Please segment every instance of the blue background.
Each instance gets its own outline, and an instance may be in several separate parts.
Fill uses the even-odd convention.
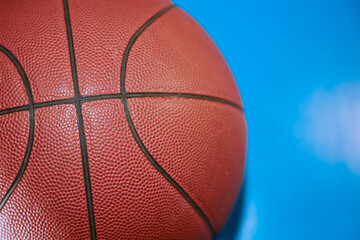
[[[222,51],[230,66],[236,79],[243,98],[248,126],[248,153],[245,182],[234,212],[219,239],[296,239],[360,239],[360,62],[360,2],[356,0],[287,1],[283,0],[262,1],[175,0],[175,4],[189,12],[208,32]]]

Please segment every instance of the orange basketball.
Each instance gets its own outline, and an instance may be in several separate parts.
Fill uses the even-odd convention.
[[[241,99],[231,72],[218,49],[206,33],[190,16],[167,0],[39,0],[35,1],[15,0],[2,0],[0,6],[0,239],[212,239],[219,233],[228,218],[241,187],[244,169],[246,149],[246,126]]]

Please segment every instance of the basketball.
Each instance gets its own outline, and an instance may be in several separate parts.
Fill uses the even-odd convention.
[[[196,21],[180,8],[167,0],[36,0],[2,0],[0,6],[0,239],[213,239],[220,233],[230,214],[240,191],[244,173],[247,139],[246,125],[242,101],[234,78],[224,58],[212,40]]]

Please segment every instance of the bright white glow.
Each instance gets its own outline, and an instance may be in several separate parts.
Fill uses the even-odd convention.
[[[256,232],[258,223],[258,218],[257,216],[255,204],[252,202],[251,202],[248,207],[246,213],[244,217],[244,221],[241,228],[240,233],[241,234],[239,239],[242,240],[252,240]]]
[[[360,174],[360,81],[343,83],[331,90],[321,89],[316,90],[303,106],[301,111],[302,117],[296,129],[299,136],[304,139],[309,147],[319,158],[333,162],[343,161],[351,171]]]

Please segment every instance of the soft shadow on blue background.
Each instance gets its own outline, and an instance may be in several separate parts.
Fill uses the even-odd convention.
[[[224,231],[220,234],[219,239],[237,239],[241,240],[256,239],[276,240],[287,239],[360,239],[360,2],[356,0],[287,1],[283,0],[265,1],[256,1],[175,0],[176,4],[191,14],[205,28],[224,54],[235,76],[243,98],[248,126],[249,142],[245,185],[237,205]]]

